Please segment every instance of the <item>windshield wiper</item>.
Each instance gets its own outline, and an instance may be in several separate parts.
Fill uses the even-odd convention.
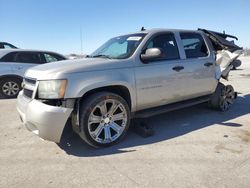
[[[112,59],[111,57],[103,54],[98,54],[100,55],[89,56],[93,58],[101,57],[105,58]]]

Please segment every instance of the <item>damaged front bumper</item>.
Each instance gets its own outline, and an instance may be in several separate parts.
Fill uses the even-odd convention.
[[[72,111],[73,111],[73,108],[67,108],[55,106],[48,105],[41,102],[35,99],[31,99],[26,97],[23,95],[23,91],[21,91],[18,96],[17,103],[17,109],[20,116],[22,122],[26,127],[29,130],[36,134],[43,139],[51,141],[58,143],[60,142],[63,131],[67,121],[70,116]]]

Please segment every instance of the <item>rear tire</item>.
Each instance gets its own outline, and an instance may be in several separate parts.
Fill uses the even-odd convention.
[[[217,109],[221,111],[225,111],[229,110],[232,105],[233,105],[235,98],[236,94],[235,96],[234,88],[230,85],[225,86],[224,84],[220,83],[218,83],[218,85],[208,104],[209,104],[210,107]]]
[[[0,97],[3,98],[16,98],[21,89],[21,85],[22,81],[18,78],[13,77],[9,77],[7,78],[3,78],[0,82]]]
[[[127,103],[123,98],[116,94],[108,92],[101,92],[92,95],[85,99],[82,103],[80,109],[80,130],[79,134],[82,139],[88,144],[96,148],[101,147],[107,147],[115,144],[119,142],[126,134],[129,128],[130,122],[130,109]]]
[[[233,65],[232,70],[236,70],[238,66],[239,67],[240,67],[242,63],[240,60],[236,59],[237,60],[233,60],[235,61],[231,64]]]

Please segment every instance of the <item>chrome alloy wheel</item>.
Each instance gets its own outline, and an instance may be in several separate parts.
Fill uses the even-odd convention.
[[[5,95],[10,97],[13,96],[17,95],[20,89],[18,84],[17,83],[12,81],[7,81],[9,82],[4,83],[2,87],[2,91]]]
[[[107,144],[113,142],[121,136],[126,126],[128,120],[128,116],[125,107],[122,103],[117,100],[113,99],[107,99],[97,104],[92,110],[88,119],[88,130],[91,137],[97,142],[103,144]]]
[[[222,91],[222,94],[220,100],[220,109],[223,111],[227,111],[231,106],[234,102],[235,98],[235,94],[234,90],[232,86],[228,85],[229,86],[225,86]]]

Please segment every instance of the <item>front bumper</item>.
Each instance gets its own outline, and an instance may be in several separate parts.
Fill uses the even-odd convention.
[[[23,95],[23,91],[21,91],[18,96],[17,103],[17,109],[23,124],[27,127],[26,128],[36,134],[40,137],[46,140],[52,141],[58,143],[60,142],[63,130],[70,115],[73,110],[74,109],[61,107],[47,105],[37,100],[28,98]]]

